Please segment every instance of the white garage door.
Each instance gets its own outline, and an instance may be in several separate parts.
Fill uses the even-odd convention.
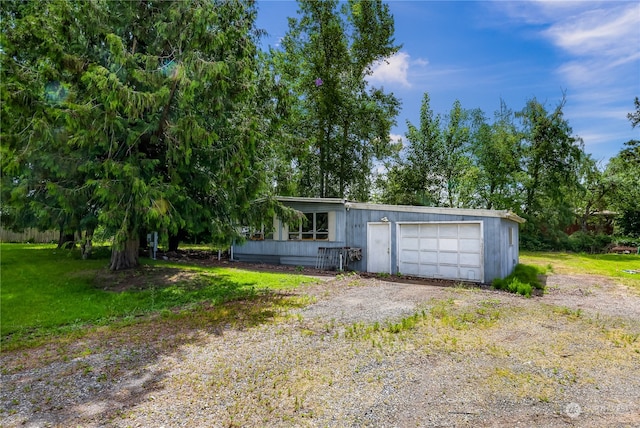
[[[475,222],[462,222],[460,223],[429,223],[399,224],[398,252],[399,262],[399,271],[403,274],[427,277],[483,282],[483,245],[481,223]]]

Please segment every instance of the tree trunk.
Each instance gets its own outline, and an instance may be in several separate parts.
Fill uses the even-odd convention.
[[[177,251],[183,234],[181,232],[183,231],[180,231],[175,234],[170,234],[168,238],[168,251]]]
[[[93,228],[87,228],[85,232],[85,236],[82,242],[80,247],[81,249],[82,259],[86,259],[91,257],[92,251],[92,241],[94,230]]]
[[[590,215],[590,204],[587,204],[584,211],[580,217],[580,227],[582,232],[587,233],[588,231],[588,219]]]
[[[112,250],[110,269],[116,271],[137,267],[138,265],[139,238],[137,236],[134,238],[129,238],[120,249],[115,245]]]
[[[61,227],[59,231],[58,249],[70,249],[75,247],[75,237],[74,233],[67,233],[65,232],[63,227]]]

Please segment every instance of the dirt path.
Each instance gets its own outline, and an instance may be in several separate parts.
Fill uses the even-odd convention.
[[[548,294],[530,299],[497,291],[390,282],[356,276],[326,281],[300,291],[315,298],[316,303],[291,311],[287,317],[248,328],[235,328],[227,324],[195,325],[169,319],[126,327],[117,331],[99,331],[82,339],[27,351],[1,354],[2,388],[0,399],[1,426],[87,426],[178,426],[538,426],[561,427],[640,426],[640,296],[615,282],[599,277],[552,275],[547,278]]]

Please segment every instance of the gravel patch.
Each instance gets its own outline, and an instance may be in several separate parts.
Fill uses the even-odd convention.
[[[551,275],[547,279],[548,294],[530,299],[491,290],[386,282],[375,278],[340,277],[297,291],[313,297],[316,302],[258,325],[240,328],[229,324],[194,325],[172,319],[97,332],[77,341],[46,345],[36,349],[1,354],[2,388],[0,395],[0,421],[2,426],[53,427],[112,427],[271,426],[474,427],[478,426],[615,427],[640,427],[640,295],[604,277]]]

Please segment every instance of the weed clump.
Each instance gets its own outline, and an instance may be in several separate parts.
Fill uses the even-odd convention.
[[[492,284],[494,288],[520,294],[526,297],[531,297],[533,289],[544,290],[544,286],[537,276],[542,273],[537,267],[522,264],[518,264],[515,268],[512,274],[503,279],[495,279]]]

